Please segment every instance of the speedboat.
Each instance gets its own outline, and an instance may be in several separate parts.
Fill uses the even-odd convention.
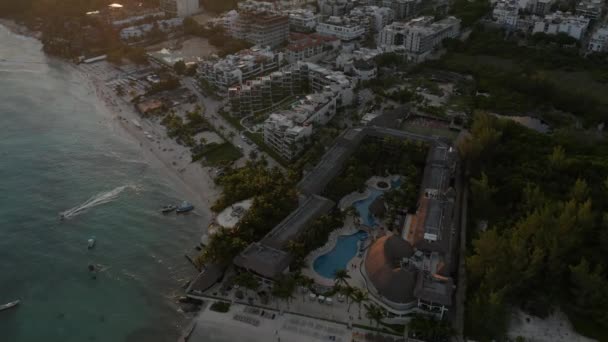
[[[166,205],[161,208],[161,212],[164,214],[169,213],[175,210],[176,210],[177,207],[174,205]]]
[[[90,249],[94,248],[96,242],[95,237],[90,237],[92,238],[88,239],[88,249]]]
[[[179,213],[185,213],[193,210],[194,208],[194,206],[190,203],[186,201],[184,201],[177,207],[176,212]]]
[[[6,310],[16,306],[20,303],[20,300],[16,300],[2,305],[0,305],[0,311]]]

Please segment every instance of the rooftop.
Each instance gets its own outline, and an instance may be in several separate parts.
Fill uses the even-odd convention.
[[[260,242],[268,246],[279,249],[283,248],[288,241],[297,237],[299,233],[317,218],[329,212],[335,203],[329,199],[316,195],[309,197],[295,210],[268,233]]]

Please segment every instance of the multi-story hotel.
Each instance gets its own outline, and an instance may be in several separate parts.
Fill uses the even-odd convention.
[[[273,53],[269,48],[263,49],[255,47],[251,49],[241,51],[233,55],[229,55],[222,59],[214,58],[210,58],[199,64],[199,73],[202,78],[221,92],[226,91],[230,86],[242,84],[245,80],[253,78],[264,73],[267,73],[278,68],[283,61],[283,53]]]
[[[378,45],[388,50],[397,46],[402,46],[408,60],[415,62],[422,62],[434,48],[440,45],[444,38],[455,38],[460,33],[460,20],[454,17],[450,17],[434,22],[432,17],[421,17],[405,22],[395,22],[387,26],[381,31]]]

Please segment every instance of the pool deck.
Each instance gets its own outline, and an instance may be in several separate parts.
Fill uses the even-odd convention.
[[[313,265],[316,258],[331,251],[334,248],[337,241],[340,236],[346,236],[354,234],[361,230],[368,231],[362,227],[357,226],[354,222],[354,218],[349,215],[345,220],[343,227],[336,230],[331,233],[326,244],[309,254],[306,259],[306,263],[307,267],[302,270],[303,274],[315,280],[317,284],[330,287],[334,285],[334,279],[330,278],[326,278],[317,273],[314,269]],[[354,259],[358,257],[356,252],[355,257],[348,262],[347,265],[352,265]],[[351,266],[346,269],[350,272]]]

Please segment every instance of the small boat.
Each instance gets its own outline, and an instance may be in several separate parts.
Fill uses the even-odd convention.
[[[179,213],[185,213],[193,210],[194,208],[194,206],[190,203],[186,201],[184,201],[176,208],[176,212]]]
[[[94,248],[96,242],[95,237],[91,237],[93,238],[88,239],[88,249],[90,249]]]
[[[161,212],[164,214],[169,213],[175,210],[176,210],[177,207],[174,205],[166,205],[161,208]]]
[[[0,311],[6,310],[16,306],[20,303],[20,300],[16,300],[11,302],[10,302],[3,305],[0,305]]]

